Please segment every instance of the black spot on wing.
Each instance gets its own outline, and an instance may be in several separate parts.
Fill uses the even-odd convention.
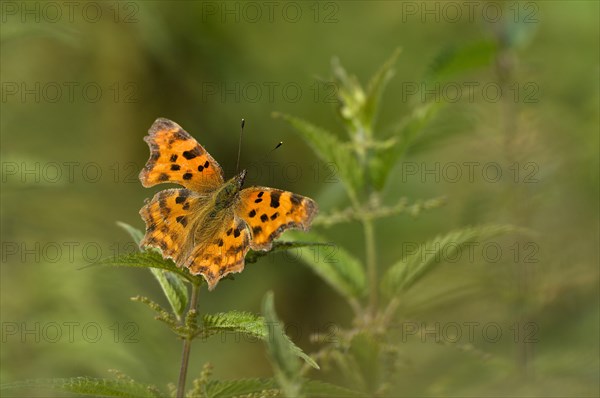
[[[190,180],[193,176],[193,174],[188,172],[189,173],[184,173],[182,177],[185,180]]]
[[[191,136],[184,131],[180,129],[174,133],[173,138],[176,140],[186,140],[191,139]]]
[[[172,164],[170,168],[172,171],[176,171],[180,170],[181,167],[177,164]]]
[[[179,204],[183,203],[187,199],[189,195],[189,191],[183,190],[184,191],[180,191],[179,195],[175,200],[176,203]]]
[[[260,218],[263,223],[266,222],[269,218],[266,214],[262,214],[260,217]]]
[[[256,211],[254,209],[252,210],[248,213],[248,215],[251,219],[252,218],[256,215]]]
[[[280,204],[279,200],[281,195],[281,193],[277,191],[275,191],[270,193],[270,206],[273,208],[278,208]]]
[[[293,206],[299,206],[301,203],[303,199],[303,197],[299,195],[295,194],[293,194],[290,196],[290,200]]]
[[[189,151],[184,151],[182,154],[184,158],[190,160],[196,158],[196,157],[201,155],[200,149],[197,147],[196,147]]]
[[[172,156],[171,154],[170,160],[171,162],[175,162],[177,160],[178,156],[177,154],[173,154]]]

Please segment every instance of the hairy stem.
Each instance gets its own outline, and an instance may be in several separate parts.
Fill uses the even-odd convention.
[[[179,376],[177,391],[177,398],[183,398],[185,391],[185,386],[187,374],[192,341],[193,337],[192,335],[185,337],[183,347],[182,358]],[[188,313],[193,310],[197,310],[199,293],[199,285],[195,283],[192,283],[192,291],[190,304],[188,309]]]
[[[378,282],[377,267],[375,245],[375,238],[373,222],[370,218],[363,218],[363,225],[365,242],[366,258],[367,271],[369,284],[369,309],[373,318],[375,317],[378,304]]]

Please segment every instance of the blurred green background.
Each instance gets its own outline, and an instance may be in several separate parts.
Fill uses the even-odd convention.
[[[499,262],[485,261],[482,255],[441,266],[402,302],[403,320],[431,325],[458,322],[498,323],[504,337],[492,344],[478,333],[470,344],[436,344],[435,339],[403,338],[400,325],[396,335],[405,363],[396,376],[392,396],[595,396],[599,395],[598,238],[599,7],[596,1],[553,1],[494,3],[487,17],[480,12],[490,3],[480,1],[472,19],[460,2],[461,17],[439,2],[274,2],[273,9],[265,3],[164,1],[80,2],[2,2],[1,113],[2,164],[1,381],[85,375],[103,377],[114,367],[141,381],[164,385],[177,379],[182,344],[143,306],[128,299],[140,293],[166,305],[156,281],[147,270],[82,267],[95,260],[132,249],[129,237],[114,223],[121,221],[142,228],[138,212],[145,199],[164,187],[144,189],[136,177],[149,155],[143,136],[157,116],[171,118],[198,139],[231,177],[235,168],[240,118],[247,119],[241,165],[253,164],[248,183],[284,188],[315,198],[324,213],[347,205],[339,185],[327,178],[328,170],[285,122],[271,117],[273,111],[287,112],[342,134],[329,84],[331,58],[335,56],[364,83],[397,48],[402,48],[394,76],[385,93],[378,123],[384,131],[424,101],[407,91],[420,83],[437,55],[481,39],[498,36],[501,24],[491,21],[494,10],[501,9],[504,18],[530,22],[526,29],[519,30],[511,52],[510,99],[491,100],[477,87],[473,101],[466,94],[448,107],[430,128],[437,138],[407,155],[395,171],[383,199],[390,204],[404,196],[413,201],[445,195],[448,203],[414,218],[404,214],[376,224],[380,270],[402,257],[402,242],[420,242],[459,227],[486,223],[516,224],[538,232],[528,242],[505,237],[498,241],[504,253]],[[349,307],[321,280],[291,256],[274,255],[249,266],[232,281],[222,281],[214,292],[201,291],[201,310],[209,313],[234,309],[259,312],[262,295],[273,289],[280,317],[288,324],[291,337],[308,353],[318,348],[308,339],[311,333],[326,331],[331,323],[348,325],[353,317]],[[272,374],[263,344],[230,338],[225,342],[219,337],[193,344],[190,374],[194,378],[207,360],[215,365],[215,378],[267,377]],[[438,179],[421,171],[466,162],[499,163],[504,176],[496,183],[485,179],[476,167],[474,180],[437,171]],[[320,231],[363,259],[362,231],[355,223]],[[492,65],[455,76],[453,82],[497,82],[504,65]],[[525,346],[512,335],[515,321],[522,333],[525,321],[535,323],[535,343]],[[443,292],[468,285],[478,290],[467,298],[447,299]],[[342,383],[324,370],[310,376]],[[280,140],[285,145],[264,161],[264,155]],[[432,86],[440,101],[455,98]]]

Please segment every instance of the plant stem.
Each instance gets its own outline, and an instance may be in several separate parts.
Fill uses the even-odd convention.
[[[185,338],[183,346],[182,358],[179,377],[177,391],[177,398],[183,398],[185,391],[185,386],[190,354],[191,348],[192,338],[194,338],[190,335]],[[198,301],[199,293],[199,284],[192,283],[192,288],[191,299],[186,318],[189,313],[193,310],[197,310]]]
[[[378,303],[378,282],[375,241],[374,227],[372,219],[368,218],[363,218],[362,222],[363,224],[365,241],[366,259],[367,271],[369,283],[369,308],[372,318],[374,319],[376,314]]]

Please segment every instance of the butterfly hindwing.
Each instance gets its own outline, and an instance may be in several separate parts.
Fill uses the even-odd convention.
[[[269,250],[274,239],[287,229],[293,228],[307,230],[313,218],[318,211],[318,207],[312,199],[286,191],[271,188],[259,187],[251,187],[240,191],[240,198],[236,210],[237,214],[248,224],[252,237],[250,247],[255,250]]]
[[[149,187],[161,183],[176,183],[200,193],[214,190],[223,184],[223,171],[219,165],[199,143],[177,124],[167,119],[159,118],[154,123],[149,130],[148,134],[144,139],[150,147],[150,157],[139,177],[144,187]]]
[[[193,228],[199,209],[206,207],[207,198],[199,195],[187,189],[169,189],[158,192],[140,211],[140,213],[146,225],[146,233],[140,245],[160,248],[164,257],[172,258],[176,263],[180,264],[181,260],[186,258],[192,249],[193,243],[190,239],[190,232]]]
[[[209,234],[198,244],[189,257],[184,265],[189,268],[191,274],[202,274],[207,282],[209,290],[214,289],[218,281],[230,273],[241,272],[244,267],[244,258],[250,247],[250,235],[247,224],[235,215],[233,211],[227,210],[224,214],[219,216],[217,228]]]

